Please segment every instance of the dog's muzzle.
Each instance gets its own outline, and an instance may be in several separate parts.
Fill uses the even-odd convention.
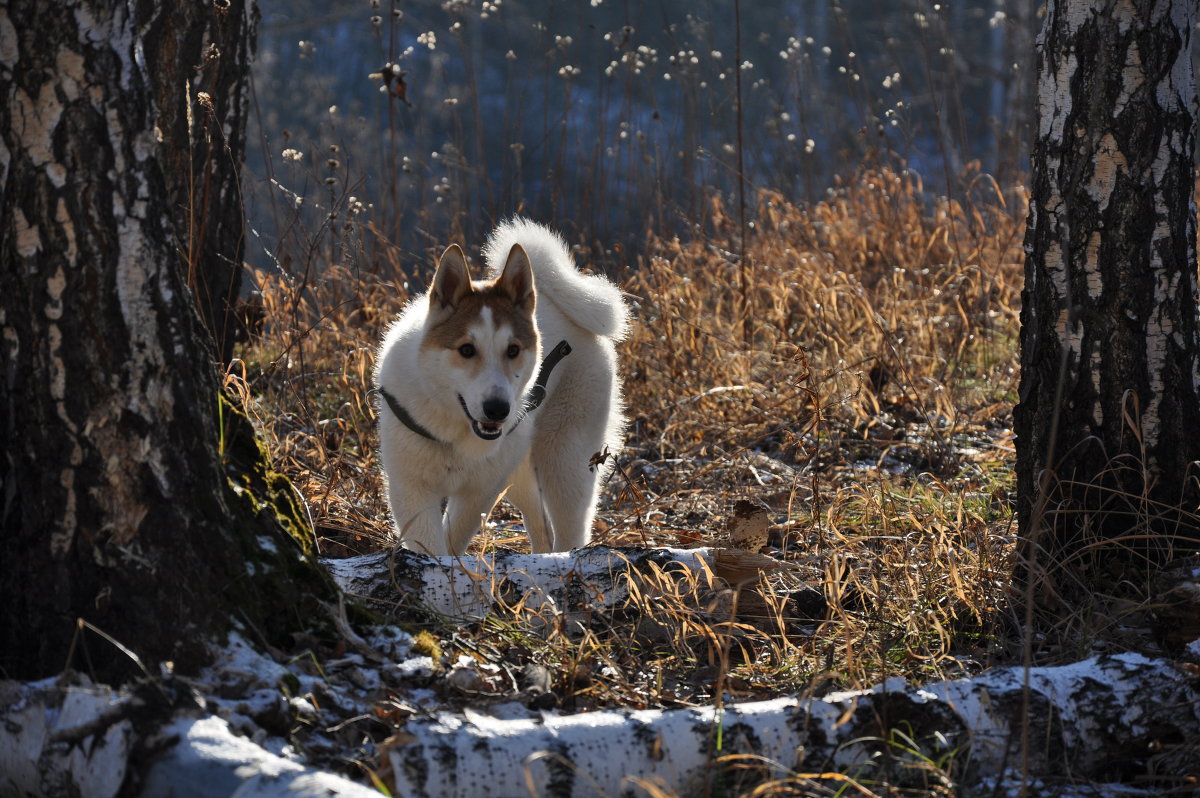
[[[463,397],[459,394],[458,399],[461,407],[471,423],[472,429],[477,436],[486,440],[494,440],[500,437],[503,432],[503,423],[509,413],[509,403],[501,399],[489,399],[484,401],[483,408],[485,419],[480,421],[472,415]]]

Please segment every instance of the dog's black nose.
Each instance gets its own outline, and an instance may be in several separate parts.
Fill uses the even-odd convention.
[[[510,410],[510,405],[505,399],[497,398],[490,398],[483,401],[483,411],[487,420],[499,422],[507,418]]]

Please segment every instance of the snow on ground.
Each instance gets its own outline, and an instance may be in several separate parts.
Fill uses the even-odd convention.
[[[235,795],[239,798],[288,798],[332,796],[351,798],[378,798],[379,792],[337,775],[308,767],[294,760],[294,753],[284,746],[287,757],[274,754],[261,745],[233,732],[228,723],[220,717],[182,717],[165,726],[163,735],[179,737],[180,743],[169,748],[167,754],[150,768],[142,784],[141,795],[162,798],[226,798]]]

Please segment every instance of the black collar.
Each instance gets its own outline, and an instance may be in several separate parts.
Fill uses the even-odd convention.
[[[432,434],[415,420],[396,399],[392,394],[382,387],[378,387],[378,391],[399,421],[415,433],[427,439],[438,443],[442,443],[439,439],[435,438]]]
[[[529,412],[537,408],[544,400],[547,394],[546,385],[553,370],[561,360],[571,353],[572,349],[568,342],[564,339],[544,358],[534,384],[526,395],[524,401],[525,412]]]
[[[544,400],[547,394],[546,386],[553,370],[561,360],[571,353],[571,347],[566,340],[561,340],[543,360],[534,384],[523,399],[524,414],[526,414],[536,409]],[[444,444],[444,442],[435,437],[412,417],[390,392],[380,386],[377,390],[398,420],[409,429],[420,436],[434,442]],[[521,418],[517,422],[518,426]]]

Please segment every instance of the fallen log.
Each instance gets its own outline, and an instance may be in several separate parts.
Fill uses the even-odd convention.
[[[570,716],[548,715],[531,719],[503,720],[472,712],[409,719],[388,753],[398,794],[417,796],[537,795],[546,797],[644,795],[641,785],[665,784],[678,794],[704,794],[718,784],[728,790],[743,778],[753,785],[769,778],[821,779],[833,773],[852,780],[904,781],[904,767],[928,780],[933,761],[960,783],[993,783],[1021,770],[1020,740],[1023,729],[1032,742],[1028,774],[1038,778],[1070,776],[1081,781],[1122,781],[1132,774],[1150,772],[1152,759],[1170,751],[1185,757],[1180,773],[1196,773],[1200,765],[1200,681],[1194,673],[1165,660],[1126,654],[1097,657],[1067,666],[1033,668],[1029,674],[1029,717],[1023,715],[1024,670],[1004,667],[975,677],[908,689],[894,682],[866,691],[836,693],[817,699],[789,698],[727,706],[656,711],[600,711]]]
[[[760,573],[781,570],[790,566],[770,557],[733,549],[686,549],[594,546],[563,553],[531,555],[502,550],[481,556],[434,557],[402,549],[343,559],[330,559],[323,561],[346,594],[385,609],[414,598],[427,607],[444,616],[478,618],[494,612],[503,605],[509,608],[523,602],[526,608],[536,611],[570,612],[608,608],[619,604],[628,596],[627,575],[674,567],[709,573],[735,585],[756,579]]]

